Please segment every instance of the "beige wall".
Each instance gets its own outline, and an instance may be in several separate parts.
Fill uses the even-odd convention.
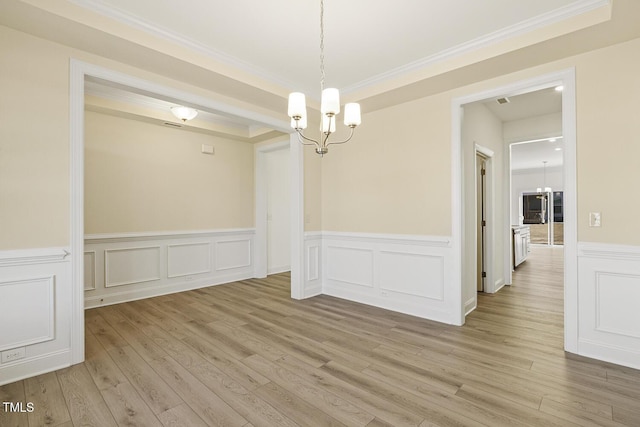
[[[208,135],[94,112],[85,111],[85,234],[107,233],[221,229],[253,227],[254,198],[253,145]],[[201,154],[202,144],[215,146],[215,155]]]
[[[403,104],[364,114],[363,123],[351,143],[335,147],[321,162],[321,229],[331,231],[442,235],[451,235],[451,102],[454,98],[570,67],[576,67],[578,128],[578,236],[581,241],[640,245],[640,225],[635,215],[640,209],[640,200],[626,197],[636,193],[640,175],[637,160],[640,156],[640,122],[637,118],[637,101],[640,97],[640,38],[628,42]],[[67,245],[69,241],[69,126],[68,110],[69,58],[74,57],[119,71],[202,95],[215,96],[211,93],[134,68],[45,41],[4,27],[0,27],[0,118],[0,250]],[[602,212],[602,228],[589,228],[587,221],[589,211]],[[235,102],[222,97],[215,97],[224,102]],[[268,112],[278,118],[280,112]]]
[[[5,27],[0,25],[0,118],[0,223],[0,250],[6,250],[45,247],[67,246],[70,240],[69,123],[69,63],[71,58],[77,59],[183,91],[215,99],[220,102],[277,118],[283,118],[281,113],[258,108],[218,94],[123,64],[54,43]]]
[[[68,56],[64,48],[0,27],[0,249],[17,249],[37,247],[51,247],[67,245],[69,240],[69,106],[68,85],[69,77]]]
[[[436,235],[449,235],[451,230],[450,159],[450,98],[445,94],[422,99],[364,115],[362,126],[356,129],[356,135],[348,144],[330,147],[330,152],[322,160],[322,226],[325,231],[390,233]]]
[[[640,245],[640,223],[635,216],[640,209],[640,199],[628,198],[640,180],[640,168],[636,167],[640,154],[640,144],[636,143],[640,134],[640,122],[637,118],[637,102],[640,97],[640,38],[628,42],[429,97],[366,114],[354,140],[330,154],[323,163],[323,230],[410,234],[450,235],[451,103],[452,99],[575,66],[577,82],[577,133],[578,237],[580,241],[620,244]],[[588,228],[588,215],[590,211],[602,212],[602,228]]]

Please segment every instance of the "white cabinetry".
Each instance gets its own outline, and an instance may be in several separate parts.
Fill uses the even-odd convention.
[[[515,268],[519,265],[526,260],[527,257],[530,252],[530,230],[529,226],[513,226],[512,229],[513,243],[512,241],[513,249],[513,268]]]

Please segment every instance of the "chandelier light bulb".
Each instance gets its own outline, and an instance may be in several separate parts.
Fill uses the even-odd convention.
[[[324,115],[328,114],[335,115],[340,114],[340,108],[339,93],[338,89],[334,88],[327,88],[322,91],[321,106],[321,113]]]
[[[294,92],[289,95],[288,108],[288,116],[292,118],[297,117],[302,117],[306,116],[306,99],[304,94],[300,92]]]
[[[346,103],[344,111],[344,123],[345,125],[353,128],[361,124],[361,120],[360,105],[357,103]]]

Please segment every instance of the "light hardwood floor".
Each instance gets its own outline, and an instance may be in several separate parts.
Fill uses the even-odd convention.
[[[468,316],[465,327],[449,326],[325,296],[295,302],[289,298],[289,277],[284,274],[86,311],[86,362],[66,369],[0,387],[0,401],[34,402],[35,412],[26,414],[5,413],[0,407],[0,426],[190,426],[221,425],[244,426],[499,426],[640,425],[640,371],[563,353],[563,331],[562,248],[534,247],[532,255],[514,273],[514,285],[494,295],[479,294],[479,308]]]

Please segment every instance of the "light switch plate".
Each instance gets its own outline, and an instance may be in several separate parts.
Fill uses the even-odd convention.
[[[202,153],[214,155],[215,153],[214,147],[212,145],[202,144]]]
[[[601,227],[601,214],[598,212],[590,212],[589,217],[589,226],[592,227]]]

